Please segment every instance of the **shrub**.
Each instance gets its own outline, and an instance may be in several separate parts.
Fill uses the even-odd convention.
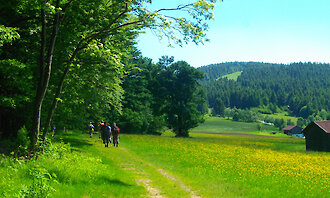
[[[47,197],[53,192],[56,190],[51,186],[52,181],[53,182],[57,182],[55,178],[56,178],[56,176],[53,172],[52,176],[46,169],[38,167],[30,169],[30,176],[34,177],[33,178],[33,183],[28,187],[23,187],[19,194],[19,197],[28,197],[28,198],[32,197],[36,197],[40,198]]]
[[[19,146],[27,148],[30,144],[30,140],[29,138],[27,129],[26,129],[24,125],[22,128],[18,130],[17,135],[16,142],[18,147]]]

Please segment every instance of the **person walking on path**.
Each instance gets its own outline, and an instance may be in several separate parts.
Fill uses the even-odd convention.
[[[93,136],[94,130],[94,125],[90,122],[88,129],[89,130],[90,138],[94,137]]]
[[[100,129],[102,129],[103,137],[104,140],[103,141],[105,145],[105,147],[110,147],[108,146],[110,138],[111,130],[110,125],[109,127],[108,123],[104,123],[103,127]]]
[[[118,147],[119,143],[119,136],[120,130],[116,124],[117,123],[113,123],[112,138],[113,136],[112,141],[113,139],[113,146],[116,147],[114,146]]]

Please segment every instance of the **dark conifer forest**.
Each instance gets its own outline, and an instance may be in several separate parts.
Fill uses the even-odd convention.
[[[329,115],[330,105],[329,101],[330,95],[330,65],[317,63],[293,63],[288,65],[282,64],[275,64],[251,62],[234,62],[230,63],[214,64],[197,68],[204,73],[204,78],[201,82],[202,87],[205,91],[209,107],[213,108],[220,99],[226,107],[245,109],[253,107],[266,107],[263,113],[274,113],[279,108],[287,111],[294,116],[306,118],[310,116],[314,116],[321,112],[328,116],[323,116],[323,118],[329,119]],[[220,77],[237,72],[242,72],[236,80]]]

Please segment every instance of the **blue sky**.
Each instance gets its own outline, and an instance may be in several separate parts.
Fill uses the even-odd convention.
[[[151,58],[156,62],[163,55],[174,56],[175,60],[185,60],[191,65],[195,67],[216,63],[238,61],[254,61],[275,63],[312,62],[330,63],[330,0],[229,0],[225,0],[221,3],[217,3],[214,11],[215,15],[215,20],[209,22],[209,30],[206,37],[211,40],[203,45],[188,44],[182,47],[176,46],[170,49],[166,40],[160,40],[149,31],[138,37],[138,47],[144,56]],[[176,7],[175,5],[191,2],[191,0],[153,0],[152,8]]]

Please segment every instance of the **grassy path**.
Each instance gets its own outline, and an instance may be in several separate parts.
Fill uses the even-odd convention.
[[[134,180],[135,184],[144,188],[146,193],[138,196],[145,197],[152,197],[156,198],[169,197],[191,197],[196,198],[201,197],[196,190],[192,190],[189,186],[185,185],[180,179],[162,168],[157,166],[153,163],[142,158],[137,154],[130,150],[125,146],[125,142],[121,143],[119,147],[113,147],[105,148],[100,139],[95,136],[91,139],[84,135],[80,137],[93,147],[86,147],[81,148],[83,151],[88,152],[92,155],[100,157],[104,162],[111,162],[108,166],[109,170],[113,169],[113,166],[117,167],[121,172],[125,172],[129,176],[131,180]]]

